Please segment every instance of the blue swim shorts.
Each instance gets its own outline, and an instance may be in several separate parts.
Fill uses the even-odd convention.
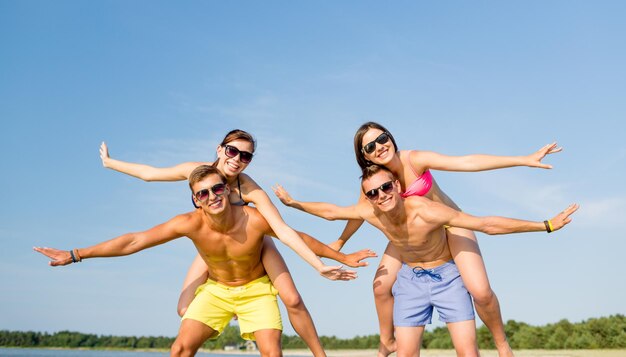
[[[395,326],[404,327],[410,327],[423,326],[432,322],[433,307],[436,307],[439,314],[439,320],[447,323],[473,320],[475,316],[471,297],[464,285],[456,265],[452,260],[437,267],[430,269],[412,268],[403,263],[392,289],[392,293],[394,297],[394,303],[393,318]]]

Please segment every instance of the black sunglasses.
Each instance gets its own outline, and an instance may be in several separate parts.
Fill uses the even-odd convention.
[[[366,154],[370,154],[374,152],[376,148],[376,143],[382,145],[386,143],[390,140],[390,134],[386,132],[382,132],[374,141],[368,142],[362,149]]]
[[[375,188],[366,192],[365,191],[365,196],[370,200],[374,200],[378,199],[379,194],[379,190],[387,194],[391,193],[393,189],[393,181],[389,181],[382,184],[382,185],[377,188]]]
[[[238,154],[240,157],[240,161],[245,164],[250,163],[253,157],[253,153],[251,153],[247,151],[242,151],[235,147],[230,145],[226,145],[224,146],[225,150],[225,154],[230,158],[235,158]]]
[[[209,189],[203,189],[195,193],[194,195],[197,200],[201,202],[207,201],[210,195],[208,191],[212,192],[216,196],[220,196],[224,194],[226,189],[226,185],[224,183],[220,183],[213,186]]]

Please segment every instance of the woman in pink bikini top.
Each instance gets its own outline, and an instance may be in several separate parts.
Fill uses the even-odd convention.
[[[403,191],[402,197],[417,195],[423,196],[458,210],[458,206],[438,187],[429,169],[451,171],[478,171],[517,166],[539,167],[548,169],[552,166],[540,162],[546,155],[561,151],[555,143],[547,145],[531,155],[514,157],[486,155],[449,156],[427,151],[399,151],[395,140],[388,130],[379,124],[370,121],[362,125],[357,131],[354,138],[354,148],[357,162],[362,169],[374,164],[386,167],[394,174],[399,181]],[[451,257],[441,257],[447,259],[454,259],[466,287],[473,298],[476,310],[482,320],[492,333],[499,356],[511,356],[512,352],[506,338],[498,301],[490,286],[483,260],[474,233],[468,230],[449,226],[446,231]],[[380,336],[379,355],[387,355],[396,349],[394,336],[393,313],[393,300],[391,289],[401,265],[396,248],[389,244],[380,262],[374,281],[374,295],[379,320]],[[274,192],[284,204],[327,219],[332,219],[324,208],[324,204],[296,201],[280,186],[275,186]],[[350,220],[338,241],[328,245],[339,250],[358,228],[362,225],[363,221]],[[366,199],[361,193],[361,199]]]
[[[429,170],[425,170],[422,174],[418,174],[414,169],[411,165],[411,169],[416,177],[414,181],[400,194],[404,198],[411,196],[424,196],[429,192],[432,187],[433,183],[433,177]]]
[[[415,195],[424,196],[447,205],[452,208],[460,210],[458,206],[441,190],[434,180],[430,169],[449,171],[479,171],[519,166],[524,166],[551,169],[551,165],[540,163],[546,155],[562,151],[555,143],[549,144],[532,154],[525,156],[505,156],[483,155],[449,156],[427,151],[399,151],[395,140],[388,130],[378,123],[369,122],[362,125],[357,131],[354,138],[354,148],[357,161],[362,169],[373,164],[384,166],[393,172],[398,179],[403,189],[402,198]],[[496,347],[500,355],[512,355],[507,341],[497,298],[490,286],[487,274],[474,232],[454,227],[448,227],[447,234],[450,251],[468,290],[474,299],[475,307],[481,319],[492,333]],[[388,274],[377,274],[374,283],[375,300],[379,316],[381,345],[382,350],[395,350],[392,315],[393,301],[391,290],[397,272],[401,265],[392,245],[388,245],[387,249],[379,265],[387,270]],[[350,221],[334,247],[341,247],[360,226],[361,222]]]

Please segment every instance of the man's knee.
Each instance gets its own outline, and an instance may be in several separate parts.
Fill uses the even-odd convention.
[[[181,357],[194,356],[197,348],[178,339],[176,339],[172,345],[170,353],[171,353],[171,356]]]
[[[282,356],[282,351],[280,345],[281,344],[270,344],[272,345],[260,346],[259,347],[259,352],[261,356],[266,357],[278,357]]]

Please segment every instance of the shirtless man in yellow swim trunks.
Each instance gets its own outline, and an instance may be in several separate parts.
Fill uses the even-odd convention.
[[[129,233],[93,246],[69,251],[37,247],[33,249],[53,259],[48,263],[52,266],[68,265],[87,258],[120,256],[127,255],[185,236],[190,238],[209,267],[210,274],[208,282],[199,288],[196,297],[183,317],[177,338],[171,348],[171,356],[193,356],[207,339],[217,337],[230,321],[234,314],[238,316],[241,333],[243,338],[256,340],[262,356],[282,356],[280,344],[282,325],[276,298],[276,291],[271,284],[260,259],[264,235],[274,235],[268,223],[255,208],[231,205],[228,199],[229,189],[225,179],[214,167],[203,165],[195,169],[189,177],[189,184],[193,194],[193,200],[200,207],[192,212],[179,215],[164,223],[140,233]],[[303,242],[285,242],[324,276],[333,280],[350,280],[356,277],[355,272],[343,270],[340,266],[325,266]]]

